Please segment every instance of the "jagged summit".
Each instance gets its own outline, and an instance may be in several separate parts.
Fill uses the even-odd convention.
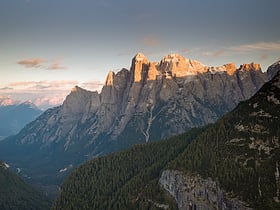
[[[115,78],[115,73],[113,71],[109,71],[109,72],[106,78],[105,85],[106,86],[113,86],[114,76]]]
[[[131,74],[131,82],[140,82],[156,80],[164,78],[166,79],[177,78],[183,78],[188,76],[192,76],[205,73],[211,73],[213,74],[225,72],[232,77],[237,71],[261,71],[260,64],[250,63],[246,64],[242,64],[238,69],[235,64],[236,63],[231,62],[218,67],[212,66],[207,66],[196,60],[189,59],[185,57],[175,53],[169,54],[163,57],[160,62],[150,62],[144,54],[139,52],[133,57],[130,70]],[[112,86],[115,75],[116,76],[114,72],[110,71],[107,76],[105,83],[105,86]]]
[[[240,65],[240,66],[239,70],[242,71],[248,71],[253,70],[257,71],[262,69],[261,68],[260,64],[256,64],[252,62],[253,63],[248,64],[248,63]]]
[[[142,53],[140,52],[138,52],[134,57],[133,59],[137,61],[140,61],[147,60],[146,56]]]

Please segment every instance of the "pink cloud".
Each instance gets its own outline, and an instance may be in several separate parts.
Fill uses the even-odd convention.
[[[225,51],[223,50],[219,50],[213,53],[214,58],[215,57],[219,57],[224,55],[225,53]]]
[[[29,58],[31,59],[27,59],[16,62],[20,65],[22,65],[27,68],[40,68],[42,64],[46,62],[46,60],[41,58]]]
[[[260,56],[260,60],[264,60],[268,59],[268,54],[264,54]]]
[[[41,107],[56,106],[62,104],[65,99],[65,98],[67,94],[58,94],[60,95],[46,96],[37,98],[34,100],[34,104],[39,107]]]
[[[249,44],[241,45],[237,46],[233,46],[229,48],[230,50],[237,51],[246,52],[260,50],[276,51],[280,50],[280,41],[276,41],[278,42],[260,42]]]
[[[48,70],[66,70],[69,68],[66,66],[62,65],[60,60],[57,59],[53,60],[48,60],[41,58],[32,58],[23,60],[17,62],[17,64],[21,65],[27,68],[34,68]]]
[[[55,81],[49,81],[45,80],[47,81],[24,81],[16,82],[9,84],[9,86],[15,89],[35,90],[40,90],[44,89],[51,90],[61,89],[66,90],[71,90],[72,87],[78,84],[78,81],[68,81],[64,80],[60,81],[59,80]]]
[[[226,53],[226,51],[224,50],[220,50],[216,51],[209,51],[211,52],[207,51],[201,52],[201,55],[209,57],[220,57],[225,55]]]
[[[185,48],[181,50],[181,53],[186,54],[188,54],[190,52],[189,49]]]
[[[152,47],[159,46],[161,43],[159,39],[160,38],[155,35],[147,35],[143,37],[142,41],[144,45]]]

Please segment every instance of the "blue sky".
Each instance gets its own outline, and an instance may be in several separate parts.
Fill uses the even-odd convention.
[[[117,71],[124,67],[129,68],[133,56],[138,52],[143,52],[150,61],[160,61],[164,55],[171,53],[178,53],[188,58],[198,60],[208,66],[219,66],[233,61],[238,65],[251,62],[260,63],[265,72],[267,66],[280,59],[280,29],[279,25],[280,15],[279,11],[280,5],[280,0],[183,0],[144,0],[140,1],[114,0],[0,0],[0,94],[21,100],[37,100],[37,104],[43,101],[53,103],[59,103],[71,89],[76,84],[88,89],[100,89],[109,70]]]

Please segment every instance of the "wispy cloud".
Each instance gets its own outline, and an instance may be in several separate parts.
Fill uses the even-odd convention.
[[[214,52],[207,51],[203,51],[202,50],[201,55],[209,57],[215,57],[215,58],[223,56],[227,53],[226,52],[225,50],[220,50],[216,51],[212,51]]]
[[[268,51],[280,51],[280,41],[276,41],[278,42],[260,42],[249,44],[241,45],[237,46],[233,46],[229,48],[229,50],[242,52],[257,51],[261,50]]]
[[[31,59],[26,59],[18,61],[17,64],[21,65],[27,68],[39,69],[50,70],[67,70],[68,68],[68,67],[61,64],[61,60],[57,59],[53,60],[49,60],[41,58],[29,58]]]
[[[158,46],[161,45],[161,42],[159,37],[153,34],[149,35],[145,35],[142,39],[142,43],[147,46],[152,47]]]
[[[91,90],[95,90],[100,91],[102,87],[102,86],[105,84],[99,81],[90,81],[88,82],[84,82],[79,84],[79,86],[85,89]]]
[[[31,59],[27,59],[16,62],[20,65],[22,65],[27,68],[41,68],[42,64],[46,62],[46,60],[41,58],[29,58]]]
[[[69,68],[66,66],[62,65],[60,60],[57,60],[55,61],[48,66],[47,69],[52,70],[66,70]]]
[[[269,54],[263,54],[260,56],[260,60],[267,60],[269,56],[267,55]]]
[[[73,80],[63,80],[49,81],[45,80],[43,81],[22,81],[11,83],[7,86],[9,87],[1,88],[0,90],[17,90],[33,92],[48,91],[58,91],[56,90],[62,91],[60,90],[70,91],[73,87],[77,85],[85,89],[92,90],[98,90],[102,89],[103,83],[99,81],[94,81],[80,82]]]
[[[59,81],[49,81],[46,80],[42,81],[23,81],[11,83],[8,85],[14,89],[20,89],[32,91],[43,90],[69,90],[79,82],[75,81],[63,81],[65,80]]]
[[[187,48],[185,48],[181,50],[180,53],[185,54],[187,54],[191,51]]]

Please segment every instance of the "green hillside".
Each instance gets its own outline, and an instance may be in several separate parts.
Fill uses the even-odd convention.
[[[194,129],[187,133],[164,141],[135,146],[128,150],[103,157],[93,159],[75,170],[71,174],[66,180],[62,186],[61,195],[54,204],[52,209],[120,209],[124,210],[139,209],[160,209],[159,206],[163,204],[168,205],[170,209],[177,209],[175,202],[162,191],[158,184],[158,179],[162,170],[168,162],[175,158],[201,131],[201,129]]]
[[[43,195],[28,185],[19,177],[10,171],[2,161],[0,161],[0,210],[38,210],[49,209],[51,204]]]

